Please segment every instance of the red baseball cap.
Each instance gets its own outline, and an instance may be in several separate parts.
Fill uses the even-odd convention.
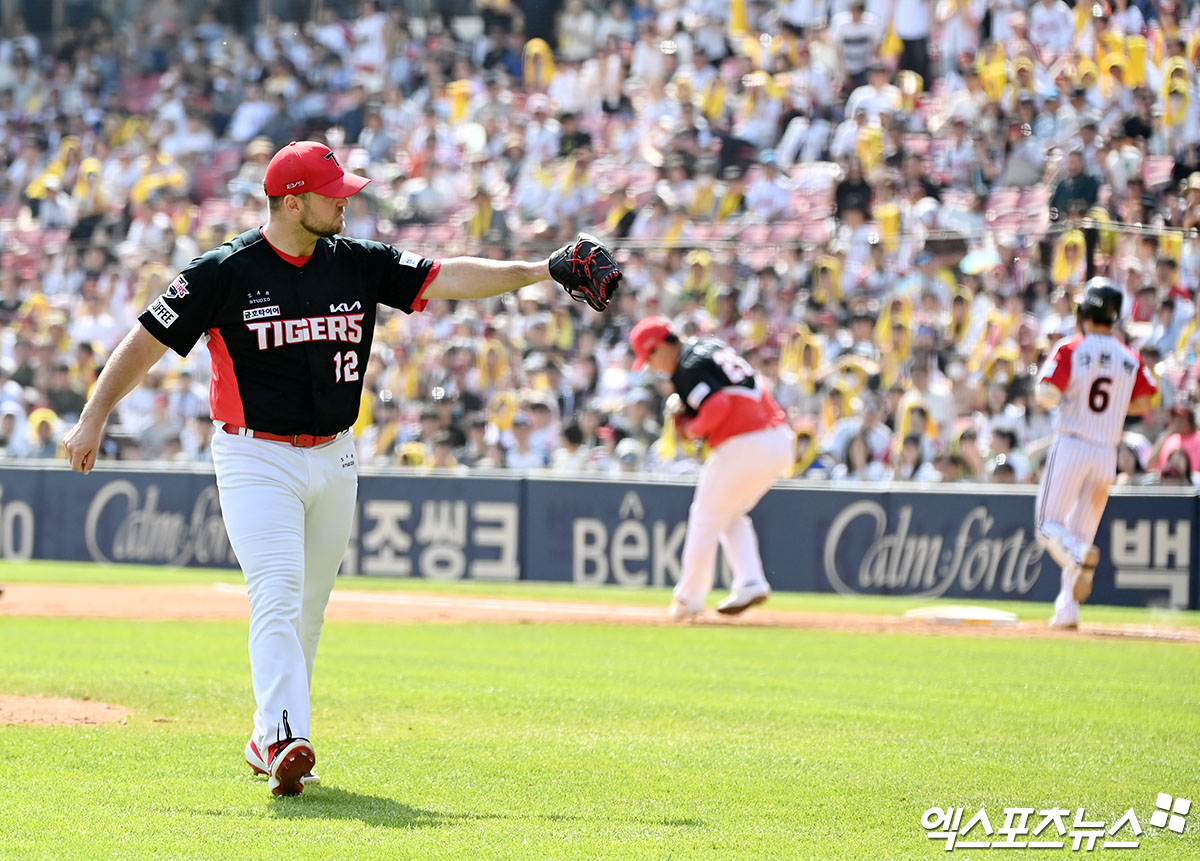
[[[636,357],[632,368],[636,370],[642,368],[645,364],[650,353],[669,335],[673,334],[673,328],[667,319],[659,316],[652,316],[644,319],[636,324],[630,333],[630,342]]]
[[[367,178],[345,172],[328,146],[314,141],[293,141],[274,155],[267,167],[264,183],[264,190],[269,197],[311,192],[325,197],[340,198],[353,196],[371,181]]]

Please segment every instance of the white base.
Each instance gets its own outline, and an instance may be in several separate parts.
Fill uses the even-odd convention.
[[[974,606],[937,605],[935,606],[913,609],[905,613],[905,618],[921,620],[930,623],[953,624],[966,624],[1000,626],[1016,626],[1018,616],[1013,612]]]

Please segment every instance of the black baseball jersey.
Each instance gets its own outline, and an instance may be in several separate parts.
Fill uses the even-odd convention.
[[[713,394],[729,387],[742,387],[753,390],[758,386],[752,367],[728,345],[714,338],[700,338],[683,343],[677,367],[671,378],[675,391],[684,403],[686,416],[696,417],[703,402]]]
[[[212,358],[211,408],[213,419],[267,433],[331,435],[350,427],[358,417],[363,381],[375,327],[376,305],[380,302],[409,313],[423,309],[422,293],[438,272],[439,263],[382,243],[337,237],[319,239],[311,258],[299,266],[281,257],[256,227],[192,261],[160,297],[139,317],[141,324],[158,340],[184,357],[202,335],[206,338]]]

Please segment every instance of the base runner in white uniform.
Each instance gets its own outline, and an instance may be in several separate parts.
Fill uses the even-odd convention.
[[[730,347],[716,339],[702,338],[682,343],[666,318],[652,317],[639,322],[630,334],[637,369],[646,364],[653,370],[670,376],[676,392],[668,399],[668,412],[674,415],[677,430],[694,439],[704,438],[712,450],[702,469],[690,510],[682,555],[682,571],[669,612],[674,621],[686,621],[699,616],[714,584],[718,545],[725,549],[734,577],[730,596],[717,606],[721,614],[734,615],[768,599],[771,590],[765,576],[754,527],[748,515],[778,478],[791,473],[795,460],[795,438],[784,413],[754,374],[750,365]]]
[[[249,653],[257,711],[244,758],[256,772],[267,774],[274,795],[296,795],[314,778],[315,754],[310,737],[310,685],[326,605],[350,534],[357,494],[357,467],[350,429],[357,417],[379,302],[409,313],[422,310],[430,299],[469,299],[493,296],[551,278],[550,260],[530,263],[458,258],[436,261],[380,243],[341,238],[347,201],[368,183],[368,179],[345,173],[328,147],[318,142],[293,142],[278,152],[268,166],[264,186],[270,204],[267,225],[245,233],[194,260],[150,307],[110,357],[76,426],[63,439],[73,469],[86,473],[94,467],[108,414],[170,347],[184,357],[203,335],[212,356],[211,414],[220,430],[213,439],[213,458],[226,529],[246,579],[250,605]],[[573,242],[551,258],[578,259]],[[606,306],[608,294],[588,304]]]
[[[1060,343],[1046,362],[1039,375],[1038,399],[1046,409],[1058,406],[1054,440],[1049,450],[1035,505],[1035,525],[1038,540],[1063,570],[1052,626],[1072,628],[1078,627],[1080,603],[1089,597],[1100,550],[1093,543],[1116,472],[1116,453],[1127,415],[1139,415],[1149,410],[1157,385],[1138,355],[1110,333],[1121,312],[1122,294],[1108,279],[1094,278],[1089,281],[1078,310],[1078,322],[1083,334]]]

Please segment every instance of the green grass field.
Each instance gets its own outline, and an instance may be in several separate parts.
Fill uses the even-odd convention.
[[[864,858],[944,858],[943,843],[926,839],[919,819],[929,806],[985,808],[997,828],[1005,807],[1078,808],[1109,823],[1133,806],[1145,830],[1136,858],[1200,858],[1200,811],[1182,836],[1149,825],[1157,792],[1200,799],[1198,646],[1169,642],[856,634],[757,628],[329,623],[314,682],[314,737],[323,784],[294,799],[273,799],[240,759],[252,709],[244,622],[165,623],[0,617],[0,693],[87,697],[132,708],[128,725],[85,729],[0,726],[0,857],[5,858]],[[234,582],[237,575],[4,563],[0,582]],[[462,584],[442,591],[633,603],[662,601],[659,593]],[[772,607],[898,613],[913,603],[778,596]],[[1146,611],[1088,609],[1088,620],[1149,622]],[[1068,857],[1067,849],[1019,853],[1019,857]],[[432,588],[429,583],[372,583],[373,588]],[[1049,615],[1045,606],[1024,609],[1032,619]],[[1180,614],[1171,623],[1196,625],[1193,614]]]

